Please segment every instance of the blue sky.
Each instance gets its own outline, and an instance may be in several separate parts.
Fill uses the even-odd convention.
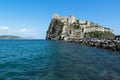
[[[113,29],[115,34],[120,34],[120,0],[0,0],[0,35],[16,35],[24,37],[33,38],[45,39],[46,32],[50,23],[51,20],[54,13],[57,13],[62,16],[68,16],[72,14],[73,15],[78,19],[85,20],[89,20],[91,21],[107,27]]]

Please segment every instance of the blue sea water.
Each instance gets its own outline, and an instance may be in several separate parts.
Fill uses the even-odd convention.
[[[0,40],[0,80],[120,80],[120,54],[110,51],[102,49],[98,49],[96,48],[79,45],[71,43],[67,43],[54,41],[38,40]]]

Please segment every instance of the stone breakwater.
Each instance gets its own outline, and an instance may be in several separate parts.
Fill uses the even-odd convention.
[[[114,51],[120,52],[120,40],[101,40],[95,39],[97,40],[92,39],[88,40],[84,39],[75,40],[71,39],[73,40],[68,40],[64,42],[70,42],[84,45],[95,47],[99,48],[108,49]]]

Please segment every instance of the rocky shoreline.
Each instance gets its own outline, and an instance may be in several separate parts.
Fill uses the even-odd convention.
[[[120,52],[120,40],[106,40],[92,39],[84,39],[74,40],[76,39],[72,40],[74,39],[70,40],[70,39],[64,42],[69,42],[79,44],[90,46],[100,48],[111,50],[116,52]]]

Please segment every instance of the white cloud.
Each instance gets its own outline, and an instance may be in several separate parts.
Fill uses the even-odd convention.
[[[9,30],[9,28],[5,26],[0,26],[0,30]]]
[[[25,28],[22,29],[20,29],[19,32],[24,33],[30,33],[32,31]]]
[[[17,35],[23,37],[29,37],[34,38],[38,36],[39,38],[40,32],[40,31],[36,29],[26,28],[16,29],[18,28],[12,28],[4,26],[0,26],[0,35]]]
[[[22,36],[28,37],[35,38],[40,36],[40,31],[39,31],[35,29],[31,29],[21,28],[23,29],[19,29],[17,33]]]

